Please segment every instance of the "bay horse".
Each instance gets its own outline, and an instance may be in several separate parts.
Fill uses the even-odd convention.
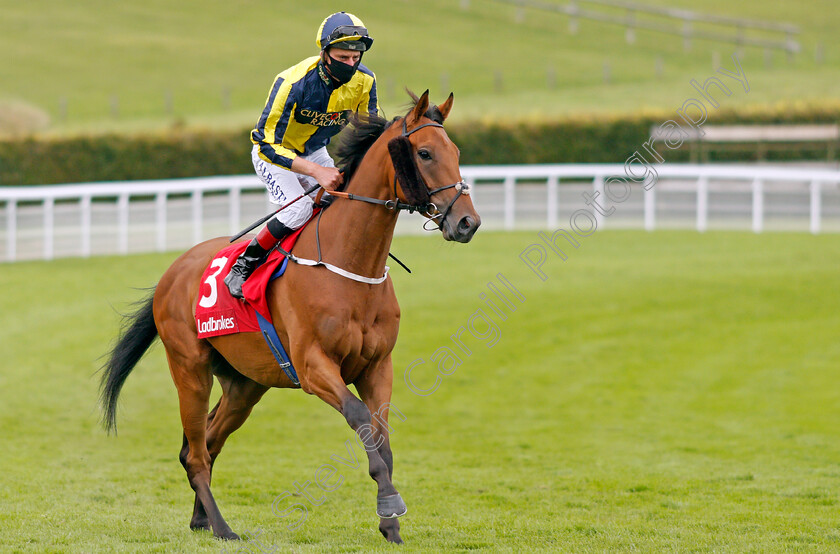
[[[220,539],[238,539],[221,514],[210,488],[213,464],[229,435],[239,428],[268,389],[296,387],[277,362],[258,331],[198,339],[194,313],[201,289],[200,277],[217,252],[230,242],[223,236],[196,245],[174,261],[136,311],[124,316],[122,330],[102,370],[101,397],[104,427],[115,431],[118,396],[127,377],[158,335],[162,341],[179,400],[184,439],[179,457],[196,497],[190,528],[209,530]],[[388,408],[392,392],[393,372],[391,354],[397,339],[400,311],[390,276],[378,285],[359,282],[321,268],[289,263],[285,276],[270,283],[267,296],[275,328],[298,373],[300,389],[318,397],[341,413],[364,444],[369,463],[369,473],[377,485],[377,514],[380,518],[379,529],[388,542],[402,543],[398,518],[406,512],[406,505],[392,483],[393,461],[388,434]],[[337,193],[332,205],[321,213],[320,226],[309,225],[301,234],[292,254],[301,258],[317,257],[356,275],[377,277],[383,274],[400,208],[419,211],[437,224],[445,240],[468,243],[481,223],[459,171],[459,152],[442,127],[453,105],[453,94],[440,106],[430,105],[427,90],[416,102],[407,115],[389,122],[377,116],[356,120],[337,154],[344,159],[345,193]],[[222,387],[222,397],[208,415],[209,401],[214,375]],[[359,398],[347,388],[353,383]]]

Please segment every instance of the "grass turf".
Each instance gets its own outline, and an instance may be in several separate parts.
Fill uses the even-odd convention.
[[[410,508],[402,523],[405,546],[399,551],[692,551],[701,552],[836,551],[840,545],[837,510],[840,481],[840,392],[837,388],[840,321],[837,275],[840,237],[835,235],[607,231],[585,238],[567,261],[548,259],[543,282],[520,261],[518,253],[539,240],[535,233],[479,233],[467,247],[421,237],[398,237],[393,250],[411,266],[415,275],[393,272],[404,315],[395,357],[394,403],[406,419],[392,418],[396,484]],[[236,548],[187,529],[193,499],[177,457],[181,442],[177,400],[159,344],[130,376],[122,395],[118,438],[106,437],[97,424],[95,371],[118,327],[117,313],[143,294],[131,288],[152,285],[176,254],[6,265],[0,273],[3,359],[0,375],[0,550],[16,552],[217,552]],[[236,532],[247,532],[269,551],[392,551],[376,531],[375,488],[362,463],[354,470],[336,463],[333,456],[350,457],[344,443],[353,435],[340,416],[316,398],[294,391],[272,391],[262,400],[245,426],[230,438],[214,470],[213,488],[223,513]],[[502,320],[495,314],[496,336],[481,340],[461,334],[470,356],[428,396],[415,395],[403,381],[406,367],[446,345],[457,351],[450,337],[481,308],[491,314],[480,295],[500,271],[527,298]],[[336,491],[306,490],[320,506],[298,495],[288,500],[308,505],[308,520],[293,531],[271,511],[273,499],[309,480],[327,463],[337,465],[344,481]],[[416,366],[411,376],[416,387],[431,388],[436,372],[428,363]],[[255,541],[241,551],[260,551]],[[487,328],[473,320],[479,334]]]
[[[336,9],[334,3],[321,0],[299,3],[264,0],[208,5],[195,0],[116,3],[104,0],[59,3],[33,0],[4,7],[0,27],[0,49],[9,55],[0,80],[0,100],[24,101],[52,117],[52,130],[59,133],[93,130],[130,131],[167,128],[172,125],[247,128],[256,122],[275,74],[303,58],[315,54],[314,36],[321,19]],[[568,32],[568,16],[527,9],[517,22],[513,6],[487,0],[473,0],[465,10],[461,1],[400,2],[365,0],[351,9],[366,22],[377,42],[364,61],[378,74],[382,104],[389,117],[400,114],[408,98],[401,90],[406,85],[418,92],[430,87],[435,102],[441,102],[452,89],[458,97],[452,119],[549,118],[584,112],[634,112],[647,107],[675,110],[697,94],[688,81],[695,79],[702,83],[713,74],[713,60],[733,72],[734,45],[698,40],[685,52],[680,37],[640,30],[635,45],[625,43],[624,27],[583,20],[576,35]],[[835,36],[839,21],[833,0],[787,1],[660,0],[655,2],[711,14],[799,24],[803,50],[790,62],[782,52],[768,54],[752,46],[741,50],[741,65],[752,87],[748,95],[740,87],[722,101],[723,107],[783,101],[821,101],[840,98],[840,51]]]

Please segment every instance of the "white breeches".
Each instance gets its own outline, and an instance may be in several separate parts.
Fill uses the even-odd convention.
[[[255,145],[252,150],[252,161],[257,175],[267,188],[271,202],[280,205],[285,204],[303,194],[305,189],[318,183],[315,179],[264,161],[259,156],[259,148]],[[282,224],[291,229],[299,229],[312,215],[314,198],[320,189],[316,189],[313,193],[299,200],[282,210],[275,216]],[[326,167],[336,167],[325,146],[309,155],[300,157]]]

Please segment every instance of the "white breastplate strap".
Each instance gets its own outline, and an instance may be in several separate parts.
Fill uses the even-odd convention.
[[[350,272],[326,262],[300,258],[297,257],[292,254],[287,255],[291,261],[300,265],[309,266],[322,266],[332,272],[344,277],[361,283],[377,285],[383,283],[387,278],[390,267],[385,265],[384,275],[380,278],[372,278],[363,276]]]

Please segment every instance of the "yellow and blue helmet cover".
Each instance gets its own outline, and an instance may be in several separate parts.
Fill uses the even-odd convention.
[[[321,51],[329,47],[334,46],[349,50],[366,51],[370,49],[373,42],[362,20],[352,14],[344,12],[337,12],[324,19],[320,26],[316,35],[316,43]]]

